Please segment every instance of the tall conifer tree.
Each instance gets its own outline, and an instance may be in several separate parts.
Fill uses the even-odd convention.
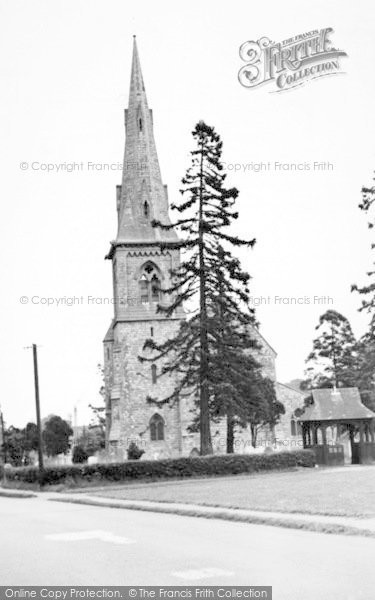
[[[375,259],[373,262],[373,269],[372,269],[366,273],[369,278],[369,283],[360,287],[356,284],[352,285],[352,291],[356,291],[363,296],[362,304],[359,310],[366,310],[375,316]],[[373,230],[375,226],[375,216],[374,212],[375,206],[375,186],[369,187],[364,186],[362,189],[362,200],[359,207],[364,213],[370,217],[368,224],[369,229]],[[375,241],[371,245],[371,249],[375,251]]]
[[[181,325],[175,337],[159,344],[154,339],[146,340],[145,349],[153,350],[152,359],[144,356],[140,360],[164,360],[160,375],[175,374],[176,386],[170,395],[160,400],[149,398],[151,402],[174,404],[180,397],[194,396],[199,410],[197,419],[201,440],[201,454],[212,453],[210,419],[226,415],[231,423],[234,415],[241,409],[236,404],[236,391],[246,373],[251,377],[251,368],[259,371],[259,366],[253,358],[248,358],[242,353],[257,345],[251,336],[251,327],[255,322],[254,312],[248,308],[249,275],[242,271],[239,261],[231,255],[231,247],[253,247],[255,240],[244,240],[230,234],[228,228],[239,216],[233,207],[239,191],[235,188],[226,188],[224,184],[226,177],[221,163],[222,143],[214,129],[201,121],[196,126],[192,134],[197,146],[191,153],[192,163],[182,181],[182,203],[170,206],[180,216],[170,226],[154,220],[153,226],[163,229],[177,229],[182,239],[177,243],[182,252],[182,261],[179,267],[172,272],[172,283],[170,287],[162,290],[171,300],[165,304],[161,303],[158,309],[169,316],[184,303],[185,307],[192,307],[189,317]]]
[[[357,343],[348,319],[334,310],[329,310],[319,317],[319,322],[315,329],[320,333],[313,341],[313,349],[306,361],[307,366],[306,373],[307,378],[302,385],[303,389],[312,388],[320,388],[338,386],[349,387],[356,386],[358,374],[358,356]]]

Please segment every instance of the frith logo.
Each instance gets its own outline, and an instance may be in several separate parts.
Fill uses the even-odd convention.
[[[340,71],[339,58],[347,56],[346,52],[333,48],[329,36],[333,31],[332,27],[301,34],[278,43],[274,43],[267,36],[256,41],[248,41],[242,44],[239,51],[241,59],[246,63],[239,71],[238,76],[241,85],[248,88],[254,88],[275,81],[276,87],[273,92],[285,91],[301,85],[313,79],[329,75],[337,75]]]

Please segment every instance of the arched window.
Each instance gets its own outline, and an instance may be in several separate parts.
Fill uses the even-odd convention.
[[[155,274],[152,276],[151,283],[151,298],[153,302],[159,302],[160,298],[160,282],[157,276]]]
[[[162,417],[158,414],[154,414],[152,418],[150,420],[150,433],[151,441],[160,441],[164,440],[164,421]]]
[[[148,287],[149,289],[149,283],[146,276],[143,274],[139,282],[140,294],[142,303],[146,303],[149,302],[149,292]]]
[[[143,207],[143,211],[144,217],[148,218],[149,216],[149,205],[147,201],[145,201]]]
[[[151,263],[147,263],[143,268],[141,276],[139,280],[139,287],[141,302],[144,303],[158,303],[161,298],[161,285],[159,275],[157,269],[155,265]]]
[[[157,383],[157,368],[155,364],[152,364],[151,367],[151,369],[152,383],[155,384]]]
[[[139,129],[141,132],[143,127],[142,120],[140,117],[138,121],[139,127]]]
[[[292,418],[291,421],[291,434],[292,436],[296,436],[296,422],[294,418]]]

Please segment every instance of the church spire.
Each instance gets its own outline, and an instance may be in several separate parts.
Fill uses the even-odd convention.
[[[152,112],[148,106],[136,40],[134,35],[132,65],[128,108],[125,112],[125,125],[126,137],[122,184],[118,189],[117,203],[118,213],[118,226],[117,243],[147,243],[161,241],[176,241],[176,234],[172,230],[166,232],[153,228],[151,224],[154,219],[169,224],[168,209],[168,200],[166,188],[162,182],[153,131],[153,123]]]
[[[132,68],[131,75],[130,92],[140,93],[145,92],[145,90],[142,73],[139,57],[138,49],[137,46],[136,37],[134,34],[133,39],[133,49]]]

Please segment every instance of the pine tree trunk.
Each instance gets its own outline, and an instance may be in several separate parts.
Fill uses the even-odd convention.
[[[256,449],[257,435],[257,426],[252,424],[250,425],[251,433],[251,443],[254,449],[255,447]]]
[[[226,450],[228,454],[234,453],[234,422],[233,417],[230,410],[229,412],[228,410],[227,417],[227,448]]]
[[[333,327],[331,324],[332,347],[331,351],[332,357],[333,369],[334,387],[338,387],[339,383],[338,383],[337,362],[337,360],[335,348],[335,341]]]
[[[206,297],[206,280],[204,256],[203,221],[203,141],[201,147],[200,182],[199,226],[199,259],[200,281],[200,380],[200,451],[201,455],[212,454],[212,445],[210,428],[209,407],[208,370],[209,366],[208,361],[208,333]]]

